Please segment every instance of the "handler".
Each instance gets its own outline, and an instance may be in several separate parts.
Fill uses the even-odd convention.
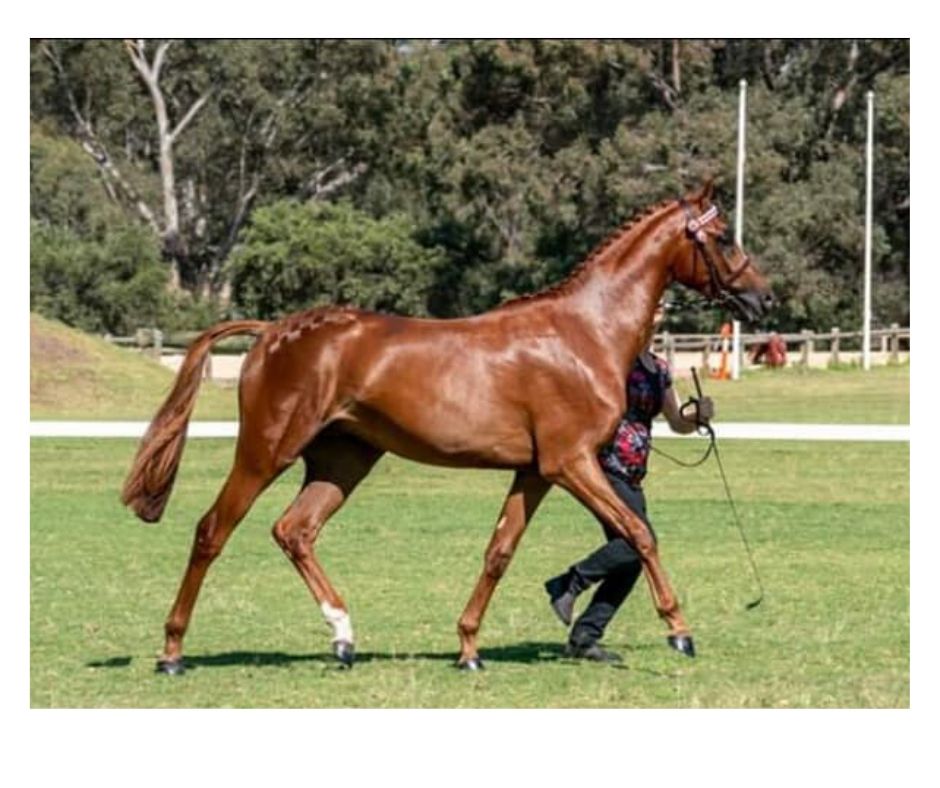
[[[665,317],[666,303],[662,299],[656,307],[650,332],[650,346],[639,355],[627,380],[627,409],[610,442],[599,451],[598,459],[612,487],[622,500],[645,523],[655,541],[656,537],[647,515],[646,503],[641,483],[646,473],[651,444],[652,420],[662,412],[674,433],[690,434],[698,424],[707,422],[714,417],[714,403],[709,397],[703,397],[683,415],[667,362],[651,351],[651,339]],[[620,662],[620,656],[603,648],[599,643],[607,625],[630,593],[642,570],[642,563],[638,554],[626,540],[616,535],[609,525],[598,518],[609,542],[544,584],[553,610],[566,626],[570,627],[576,598],[594,583],[600,583],[589,604],[570,630],[565,656],[604,662]]]

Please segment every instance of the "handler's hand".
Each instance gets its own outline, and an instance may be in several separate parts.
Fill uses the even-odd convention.
[[[714,418],[715,412],[714,401],[709,396],[704,396],[696,402],[695,418],[697,423],[707,423]]]

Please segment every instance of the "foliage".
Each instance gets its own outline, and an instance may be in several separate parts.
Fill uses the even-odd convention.
[[[110,229],[99,239],[84,238],[67,228],[50,227],[32,221],[30,239],[31,309],[91,332],[127,335],[139,326],[161,324],[165,312],[163,293],[166,272],[160,265],[155,243],[143,228],[131,225]]]
[[[426,314],[427,293],[440,258],[439,253],[420,245],[412,238],[413,228],[406,217],[390,215],[382,219],[374,219],[345,203],[323,204],[282,201],[257,210],[230,265],[234,296],[241,309],[264,318],[275,317],[313,305],[348,304],[381,311],[419,315]]]
[[[219,317],[216,305],[189,292],[171,293],[167,291],[167,270],[161,263],[158,241],[145,227],[126,215],[108,196],[92,163],[72,140],[49,134],[43,127],[33,127],[31,137],[30,305],[33,310],[90,332],[128,335],[141,326],[159,326],[166,330],[209,324]]]
[[[184,255],[177,254],[184,286],[198,297],[232,294],[231,312],[260,315],[323,301],[330,293],[347,301],[443,316],[474,313],[561,279],[611,230],[642,208],[697,186],[705,175],[718,174],[721,205],[733,216],[738,81],[748,80],[748,155],[745,188],[745,245],[771,277],[782,303],[765,327],[784,329],[857,325],[860,313],[864,199],[865,92],[876,91],[874,299],[875,323],[909,323],[909,42],[905,40],[715,40],[701,41],[184,41],[168,48],[160,82],[174,123],[202,97],[206,101],[174,145]],[[161,196],[153,105],[119,41],[34,41],[31,59],[31,119],[57,141],[69,136],[88,146],[88,127],[136,193],[160,216]],[[254,283],[288,287],[287,293],[264,293],[235,281],[246,226],[259,212],[283,200],[313,204],[343,202],[371,218],[409,224],[409,236],[441,258],[411,294],[378,292],[373,279],[385,263],[357,258],[342,282],[305,292],[297,283],[309,273],[286,274],[284,257],[271,264],[280,270],[263,276],[256,257]],[[95,221],[117,222],[116,207],[137,222],[139,211],[86,152],[83,185],[58,194],[54,178],[33,187],[53,199],[33,217],[58,226],[82,191],[106,196]],[[683,309],[668,327],[673,330],[713,330],[722,316],[696,298],[679,294]]]
[[[30,258],[30,300],[32,309],[86,330],[119,334],[130,332],[144,321],[154,323],[162,316],[165,273],[159,262],[159,254],[155,241],[145,228],[125,217],[118,207],[109,201],[93,165],[74,142],[35,128],[31,132],[30,157],[31,187]]]

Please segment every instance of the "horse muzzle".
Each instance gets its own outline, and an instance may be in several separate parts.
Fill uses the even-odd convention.
[[[736,318],[746,322],[756,321],[768,314],[775,304],[775,300],[772,293],[768,290],[744,290],[728,293],[727,298],[728,303]]]

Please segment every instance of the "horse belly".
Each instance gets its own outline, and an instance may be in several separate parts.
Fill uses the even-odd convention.
[[[521,467],[532,463],[534,458],[534,444],[531,434],[512,418],[501,419],[499,424],[468,418],[468,413],[442,408],[417,407],[397,411],[393,408],[379,408],[361,403],[340,420],[343,427],[359,437],[385,450],[411,460],[428,464],[456,467],[480,467],[503,468]]]

